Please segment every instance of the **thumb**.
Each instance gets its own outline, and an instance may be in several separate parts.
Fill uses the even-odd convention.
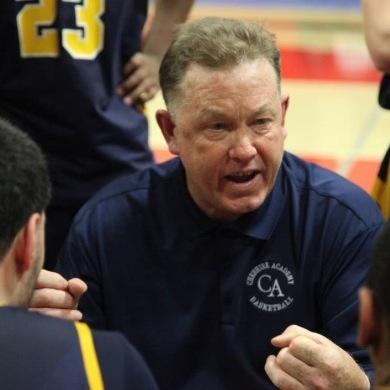
[[[75,300],[75,307],[77,307],[79,299],[87,290],[87,286],[85,282],[78,278],[73,278],[68,281],[68,285],[67,289],[70,294],[72,295]]]
[[[271,339],[271,344],[276,347],[279,348],[289,347],[288,346],[292,339],[290,335],[283,334],[279,334],[281,335],[276,336]]]
[[[271,343],[276,347],[281,348],[287,347],[293,339],[299,336],[304,336],[314,341],[319,344],[328,344],[332,342],[326,338],[318,333],[312,332],[307,329],[297,325],[291,325],[286,328],[282,334],[278,335],[271,339]]]

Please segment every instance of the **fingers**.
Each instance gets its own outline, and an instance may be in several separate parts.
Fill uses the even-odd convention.
[[[42,270],[39,276],[38,281],[30,302],[30,309],[41,313],[69,320],[80,320],[82,317],[82,313],[77,310],[78,302],[80,297],[87,290],[87,286],[82,280],[75,278],[68,281],[58,274],[50,271]]]
[[[294,325],[289,327],[280,335],[272,339],[272,344],[281,348],[277,356],[270,356],[267,360],[265,368],[267,373],[274,384],[280,389],[301,388],[307,389],[318,388],[331,390],[332,389],[342,389],[347,390],[368,389],[367,384],[367,378],[362,370],[349,354],[324,336]],[[300,384],[298,386],[294,380]]]
[[[288,346],[292,340],[299,336],[304,336],[310,339],[319,344],[327,344],[332,342],[323,336],[317,333],[308,330],[304,328],[297,325],[292,325],[287,327],[283,333],[271,339],[271,343],[276,347],[281,348]]]
[[[82,314],[80,311],[76,310],[54,309],[55,308],[31,308],[28,310],[35,312],[37,312],[41,314],[72,321],[80,321],[82,318]]]
[[[49,271],[42,269],[39,274],[36,284],[36,289],[45,288],[62,289],[66,289],[66,288],[68,284],[67,280],[64,278],[59,274],[55,272]]]
[[[142,53],[138,52],[139,53],[135,53],[126,64],[123,70],[124,75],[128,75],[130,74],[136,69],[144,65],[145,61],[144,55]]]
[[[302,384],[305,382],[305,378],[307,378],[310,373],[311,366],[303,360],[298,357],[294,356],[293,351],[289,348],[284,348],[280,350],[276,357],[276,362],[279,367],[286,373],[297,380]]]
[[[71,279],[68,281],[57,273],[49,271],[43,270],[40,273],[30,304],[31,307],[40,308],[48,308],[71,309],[76,308],[80,297],[84,294],[87,289],[87,284],[80,279],[76,278]]]
[[[30,304],[30,307],[35,308],[46,308],[69,309],[74,309],[77,304],[74,297],[66,290],[58,290],[50,288],[41,288],[34,291]]]
[[[323,362],[325,356],[323,355],[327,352],[327,348],[317,342],[306,336],[296,336],[291,342],[288,347],[288,350],[291,355],[310,366],[321,366]]]
[[[295,378],[290,375],[280,367],[275,356],[271,354],[267,359],[264,369],[267,374],[272,382],[278,389],[287,390],[303,390],[304,386]]]
[[[312,332],[306,329],[296,325],[291,325],[280,335],[275,337],[270,341],[273,345],[279,348],[288,348],[289,353],[297,359],[310,366],[321,366],[328,352],[338,348],[336,345],[326,338],[318,333]]]
[[[159,64],[159,60],[157,57],[143,53],[136,53],[127,63],[124,68],[124,79],[120,85],[118,86],[116,91],[118,95],[122,97],[125,104],[130,105],[137,103],[144,103],[153,98],[159,89],[158,72]]]

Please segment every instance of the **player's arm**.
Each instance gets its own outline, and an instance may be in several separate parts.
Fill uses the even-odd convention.
[[[370,53],[376,67],[383,72],[390,72],[390,2],[382,0],[362,0],[363,22],[365,38]]]
[[[123,97],[124,103],[131,105],[137,101],[141,101],[145,102],[153,98],[159,89],[158,72],[161,61],[172,39],[174,28],[180,23],[185,22],[195,0],[155,0],[155,8],[154,17],[147,35],[145,39],[142,51],[133,55],[126,64],[124,68],[124,79],[117,89],[118,94]]]

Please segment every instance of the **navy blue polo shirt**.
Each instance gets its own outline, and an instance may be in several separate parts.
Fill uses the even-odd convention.
[[[66,277],[77,276],[85,280],[90,288],[79,303],[86,321],[94,326],[122,331],[144,356],[162,389],[274,389],[264,371],[266,356],[277,353],[269,341],[293,323],[328,337],[350,353],[369,373],[371,368],[366,350],[356,347],[357,290],[364,283],[369,253],[375,237],[382,224],[382,218],[377,207],[365,192],[336,174],[285,153],[274,188],[261,207],[229,224],[222,224],[208,218],[193,202],[186,188],[184,168],[178,159],[116,181],[104,189],[83,208],[76,218],[60,260],[60,270]]]

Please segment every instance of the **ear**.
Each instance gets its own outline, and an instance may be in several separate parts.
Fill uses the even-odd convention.
[[[175,155],[179,155],[179,149],[177,143],[175,132],[175,128],[176,126],[172,118],[170,113],[166,110],[161,109],[156,112],[156,119],[164,137],[170,152]]]
[[[289,104],[289,95],[287,94],[283,94],[281,97],[282,116],[282,125],[284,134],[284,138],[288,137],[287,136],[287,129],[285,126],[285,120],[287,111]]]
[[[28,220],[20,232],[20,236],[17,238],[15,254],[16,268],[17,273],[22,274],[30,269],[33,265],[34,255],[37,250],[37,245],[39,245],[39,229],[42,229],[41,225],[43,222],[43,214],[33,213]]]
[[[377,317],[379,313],[376,313],[374,296],[372,290],[366,287],[364,287],[359,290],[359,313],[358,344],[364,346],[375,345],[378,340],[380,333],[380,321]]]

